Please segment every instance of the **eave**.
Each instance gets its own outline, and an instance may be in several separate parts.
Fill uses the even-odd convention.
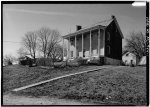
[[[80,34],[88,32],[92,30],[101,29],[99,28],[104,29],[107,27],[100,25],[96,25],[96,26],[85,28],[84,28],[73,33],[68,34],[62,37],[65,39],[69,37],[75,36],[76,35],[80,35]]]

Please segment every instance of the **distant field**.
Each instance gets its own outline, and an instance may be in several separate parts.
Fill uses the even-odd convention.
[[[40,96],[45,96],[69,99],[75,99],[82,102],[90,102],[100,104],[123,104],[129,105],[127,104],[134,105],[146,105],[146,67],[124,67],[118,68],[120,67],[117,68],[105,69],[97,71],[69,77],[61,79],[38,86],[17,92],[18,95],[28,95],[37,97]]]
[[[27,85],[39,82],[45,80],[60,76],[72,73],[79,72],[84,71],[82,70],[87,70],[92,69],[97,67],[99,66],[86,66],[74,67],[58,68],[53,69],[53,68],[48,69],[44,69],[40,67],[30,67],[18,65],[13,65],[11,66],[7,66],[3,67],[3,92],[9,91],[15,88],[21,87]]]

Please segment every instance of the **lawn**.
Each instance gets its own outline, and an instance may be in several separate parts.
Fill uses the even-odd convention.
[[[73,67],[57,68],[44,69],[40,67],[30,67],[18,65],[11,65],[13,66],[9,66],[3,67],[3,74],[2,78],[3,82],[3,92],[6,92],[12,90],[12,89],[21,87],[27,85],[39,82],[45,80],[60,76],[72,73],[79,72],[86,70],[93,69],[93,68],[97,68],[99,66],[87,66]]]
[[[72,76],[61,79],[38,86],[20,91],[15,94],[22,95],[27,95],[36,97],[43,96],[55,97],[59,98],[68,99],[74,99],[83,102],[90,102],[98,104],[109,104],[129,105],[147,105],[146,96],[146,67],[121,67],[115,68],[116,67],[109,69],[105,69],[93,72],[77,75]]]

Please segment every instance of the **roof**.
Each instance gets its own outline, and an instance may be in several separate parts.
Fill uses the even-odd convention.
[[[103,28],[109,25],[113,20],[114,19],[107,19],[109,20],[105,20],[91,25],[83,28],[79,30],[74,32],[75,33],[66,34],[68,35],[63,36],[64,38],[70,36],[72,36],[76,34],[76,35],[79,34],[80,34],[80,33],[85,31],[85,32],[92,29],[97,29],[98,27],[102,27]]]
[[[129,54],[133,56],[137,56],[133,53],[128,51],[126,52],[121,56],[126,56],[124,55]]]
[[[24,56],[32,59],[34,58],[30,55],[26,55]]]
[[[66,37],[77,35],[81,33],[86,32],[92,29],[96,29],[100,27],[102,28],[106,28],[112,21],[115,21],[115,25],[116,24],[118,29],[120,33],[122,38],[123,38],[123,35],[120,28],[118,23],[115,17],[113,16],[111,17],[114,17],[106,20],[103,20],[103,21],[93,24],[90,26],[85,27],[73,33],[68,34],[62,37],[64,38],[68,38]]]

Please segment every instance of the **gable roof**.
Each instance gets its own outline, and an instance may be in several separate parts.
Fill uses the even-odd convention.
[[[116,20],[115,16],[112,16],[117,27],[122,38],[124,38],[123,34],[121,30],[117,20]]]
[[[90,26],[85,27],[77,31],[76,31],[73,33],[68,34],[62,37],[65,38],[71,36],[73,36],[79,34],[83,32],[85,32],[91,29],[98,28],[98,27],[105,28],[108,26],[109,26],[109,24],[113,21],[114,21],[117,27],[122,38],[123,38],[123,34],[122,33],[119,25],[115,17],[116,16],[112,16],[112,18],[105,20],[102,21],[97,23],[93,24]]]
[[[137,56],[133,53],[128,51],[126,52],[121,56],[126,56],[124,55],[129,54],[135,56]]]

